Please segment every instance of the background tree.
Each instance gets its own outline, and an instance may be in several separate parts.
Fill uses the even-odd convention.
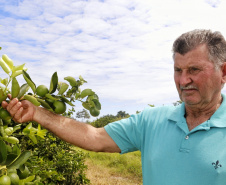
[[[76,118],[82,118],[82,122],[84,119],[89,119],[90,117],[90,115],[87,110],[83,109],[82,111],[78,111],[76,114]]]
[[[115,116],[111,114],[105,115],[101,117],[90,123],[92,126],[93,124],[93,126],[98,128],[103,127],[109,123],[120,120],[126,118],[130,117],[130,115],[124,111],[119,111],[116,116]]]

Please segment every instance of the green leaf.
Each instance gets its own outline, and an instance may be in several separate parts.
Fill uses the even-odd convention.
[[[57,98],[48,93],[48,94],[45,95],[45,97],[51,100],[55,100],[54,101],[59,100],[59,98]]]
[[[5,63],[6,62],[2,60],[4,59],[0,58],[0,65],[4,71],[8,74],[12,71],[11,70],[9,66]]]
[[[13,67],[12,71],[14,72],[20,70],[24,70],[25,62],[24,64],[16,66]]]
[[[15,132],[17,130],[21,129],[21,124],[19,124],[13,127],[13,132]]]
[[[23,70],[23,76],[28,85],[29,85],[34,93],[35,95],[36,90],[36,86],[34,82],[33,82],[28,74],[29,73],[25,73],[27,72]]]
[[[10,68],[11,70],[13,68],[13,64],[14,65],[12,60],[5,54],[4,55],[3,53],[2,58],[5,62]]]
[[[0,164],[3,164],[3,161],[4,163],[7,158],[7,149],[6,145],[4,141],[0,140]]]
[[[61,95],[68,89],[69,85],[66,83],[63,82],[59,83],[59,90],[58,94]]]
[[[32,122],[31,122],[23,129],[23,133],[27,135],[30,134],[30,131],[32,127]]]
[[[13,169],[11,168],[17,169],[27,161],[31,155],[31,152],[29,151],[25,151],[20,155],[19,156],[13,163],[8,166],[9,169]]]
[[[28,135],[30,139],[31,139],[34,144],[37,144],[37,140],[34,134],[30,134]]]
[[[28,184],[28,182],[30,182],[34,180],[35,179],[35,175],[31,175],[33,176],[30,176],[26,178],[22,181],[24,181],[24,183]]]
[[[41,106],[49,110],[53,110],[49,104],[45,101],[41,99],[37,98],[37,99],[41,104]]]
[[[68,99],[63,96],[60,97],[62,101],[70,105],[70,106],[74,106],[74,104],[68,100]]]
[[[28,95],[24,95],[24,99],[25,99],[29,101],[33,104],[37,106],[40,106],[41,104],[34,96]]]
[[[26,83],[27,84],[23,84],[20,88],[20,91],[17,97],[19,99],[23,97],[25,93],[29,90],[30,86]]]
[[[4,78],[6,79],[1,79],[1,83],[6,86],[8,82],[8,78]]]
[[[41,129],[41,127],[39,124],[38,127],[37,136],[41,137],[43,140],[45,138],[46,134],[48,131],[45,129]]]
[[[15,154],[20,155],[21,154],[21,150],[19,146],[17,145],[19,144],[15,144],[12,149],[12,153]]]
[[[50,86],[49,90],[50,94],[54,93],[56,91],[58,83],[58,76],[56,71],[52,76],[50,84]]]
[[[90,96],[96,94],[90,89],[85,89],[81,92],[80,97],[83,98],[87,96]]]
[[[1,88],[0,90],[0,104],[1,104],[3,100],[4,102],[7,98],[7,95],[5,95],[3,90]]]
[[[12,79],[12,83],[11,92],[12,98],[14,98],[18,96],[20,91],[20,86],[16,78],[15,77]]]
[[[68,81],[72,87],[75,86],[77,86],[77,81],[75,80],[76,79],[70,76],[66,77],[65,76],[64,80]]]
[[[91,100],[94,102],[95,106],[98,110],[101,110],[101,105],[99,101],[100,100],[94,99]]]
[[[11,164],[18,156],[17,154],[12,153],[7,155],[7,159],[5,165],[7,165],[7,166]]]

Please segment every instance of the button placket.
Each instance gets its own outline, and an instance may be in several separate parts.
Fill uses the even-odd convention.
[[[185,134],[181,142],[180,151],[181,152],[189,153],[190,151],[190,137],[187,133],[186,136]]]

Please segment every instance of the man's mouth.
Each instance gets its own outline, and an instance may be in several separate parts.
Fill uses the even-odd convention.
[[[195,91],[193,90],[198,90],[198,88],[192,85],[188,85],[190,86],[184,86],[186,87],[180,86],[181,91],[188,92]]]

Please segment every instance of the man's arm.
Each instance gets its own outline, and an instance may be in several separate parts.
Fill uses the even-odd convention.
[[[75,120],[58,115],[47,110],[41,107],[34,106],[33,104],[26,100],[20,102],[16,99],[13,99],[10,103],[4,102],[2,103],[2,107],[7,109],[15,121],[19,123],[31,121],[35,121],[63,140],[76,146],[89,150],[99,152],[120,152],[119,148],[105,130],[104,128],[96,128],[88,124],[79,122]]]

